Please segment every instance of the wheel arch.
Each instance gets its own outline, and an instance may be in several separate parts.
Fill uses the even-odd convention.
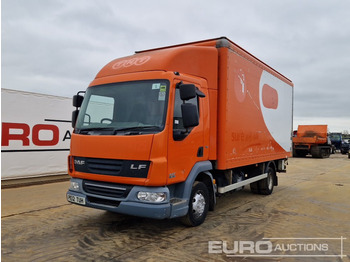
[[[216,202],[216,191],[215,186],[212,181],[213,181],[213,179],[212,175],[209,171],[205,171],[198,174],[195,180],[195,181],[199,181],[204,183],[207,187],[208,188],[210,201],[209,202],[209,210],[212,211],[214,210]]]
[[[213,177],[211,173],[208,171],[212,170],[212,163],[209,161],[200,161],[202,162],[197,162],[193,167],[186,180],[178,185],[176,190],[176,194],[178,198],[189,200],[191,195],[192,187],[195,181],[199,181],[205,183],[208,188],[210,194],[211,202],[210,200],[209,210],[215,209],[214,208],[216,201],[216,190],[214,185],[212,181],[213,181]]]

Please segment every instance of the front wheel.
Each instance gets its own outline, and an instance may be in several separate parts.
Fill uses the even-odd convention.
[[[209,207],[209,192],[207,187],[203,182],[195,181],[192,187],[191,196],[189,200],[189,206],[187,215],[182,218],[182,223],[186,225],[187,226],[193,226],[191,227],[197,226],[203,223],[207,215]]]

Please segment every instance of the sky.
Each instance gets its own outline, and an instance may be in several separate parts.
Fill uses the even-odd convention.
[[[69,97],[86,88],[103,66],[115,58],[132,55],[135,51],[225,36],[292,80],[294,84],[294,130],[300,124],[327,124],[331,132],[350,130],[350,0],[249,0],[245,1],[231,0],[210,1],[206,0],[131,0],[127,1],[107,0],[1,0],[1,87],[6,88]]]

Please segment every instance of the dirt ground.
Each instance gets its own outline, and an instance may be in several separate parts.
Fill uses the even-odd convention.
[[[345,155],[335,154],[328,159],[290,158],[287,174],[279,174],[279,185],[270,196],[255,195],[250,193],[249,186],[242,191],[229,193],[218,198],[215,212],[210,212],[204,224],[195,228],[184,227],[178,220],[156,220],[120,215],[70,204],[66,202],[65,195],[69,182],[40,185],[2,190],[1,229],[1,257],[3,261],[182,261],[350,261],[350,160]]]

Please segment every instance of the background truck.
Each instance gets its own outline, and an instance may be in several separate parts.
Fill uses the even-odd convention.
[[[327,125],[298,125],[297,135],[293,139],[293,156],[298,157],[304,157],[311,153],[312,157],[321,158],[325,158],[330,156],[332,147],[330,140],[327,134]]]
[[[342,140],[343,140],[342,137],[342,133],[331,133],[329,134],[331,142],[335,150],[341,150]]]
[[[72,100],[76,109],[71,116],[74,129],[71,139],[71,150],[68,159],[69,173],[72,177],[67,196],[67,201],[81,205],[131,215],[161,219],[179,217],[188,226],[198,226],[205,220],[208,210],[214,210],[217,194],[240,189],[249,184],[252,192],[266,195],[271,194],[278,182],[276,172],[286,172],[287,159],[291,154],[292,110],[293,85],[291,81],[228,39],[220,38],[138,52],[131,56],[114,60],[102,68],[88,88],[84,96],[77,94]]]

